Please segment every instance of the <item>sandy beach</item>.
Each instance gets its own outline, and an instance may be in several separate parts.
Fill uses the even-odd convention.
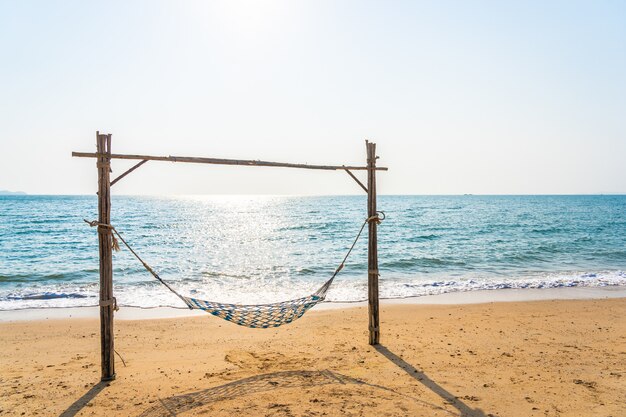
[[[0,333],[0,417],[626,417],[626,122],[626,1],[355,1],[161,0],[116,2],[32,0],[0,2]]]
[[[382,304],[382,344],[375,348],[367,344],[367,313],[363,307],[314,311],[291,325],[269,330],[250,330],[208,316],[116,321],[116,349],[126,364],[117,356],[117,379],[109,383],[99,382],[99,321],[81,318],[0,323],[0,416],[234,416],[615,416],[624,416],[626,388],[626,298],[594,300],[560,300],[454,305]]]

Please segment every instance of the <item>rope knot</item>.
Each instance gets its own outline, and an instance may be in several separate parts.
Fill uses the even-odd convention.
[[[101,300],[99,301],[99,305],[100,307],[113,306],[114,311],[118,311],[119,309],[116,298],[114,297],[111,298],[107,300]]]
[[[368,218],[367,218],[366,222],[368,223],[375,222],[376,224],[380,224],[386,217],[385,213],[382,211],[377,211],[376,214]],[[382,214],[382,218],[380,217]]]
[[[112,225],[108,224],[99,223],[98,220],[89,221],[85,219],[83,220],[91,227],[98,227],[98,233],[105,234],[109,234],[111,237],[111,243],[113,251],[120,251],[119,243],[115,235],[117,232]]]

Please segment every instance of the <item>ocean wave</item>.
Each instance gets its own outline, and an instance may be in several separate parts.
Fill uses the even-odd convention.
[[[620,260],[626,260],[626,250],[596,250],[589,253],[590,256],[600,256],[605,257],[609,259]]]
[[[496,277],[479,275],[469,276],[427,278],[423,276],[395,277],[386,273],[380,277],[380,297],[386,299],[395,299],[426,296],[457,292],[488,290],[560,288],[569,287],[591,287],[626,286],[626,271],[588,271],[584,272],[538,273],[521,276]],[[182,294],[213,301],[247,304],[255,304],[282,301],[301,297],[317,290],[324,280],[287,278],[280,280],[258,280],[253,283],[240,281],[236,283],[219,280],[199,281],[187,280],[174,282],[173,286]],[[86,286],[41,286],[37,289],[18,289],[0,292],[0,310],[10,310],[28,308],[69,307],[92,306],[97,305],[98,293],[97,283]],[[120,306],[133,306],[146,308],[167,306],[182,307],[180,299],[156,281],[152,280],[138,283],[115,286],[115,295]],[[367,300],[367,279],[344,278],[338,277],[329,291],[326,302],[352,302]]]
[[[406,270],[419,267],[424,268],[430,268],[457,267],[466,265],[465,261],[435,258],[431,257],[412,257],[410,258],[401,258],[396,260],[384,261],[380,262],[380,267],[392,270]]]
[[[309,268],[305,267],[301,268],[299,268],[299,269],[295,271],[298,275],[314,275],[318,273],[319,271],[318,269],[310,267]]]
[[[506,255],[499,258],[499,263],[506,263],[510,262],[514,265],[526,265],[532,262],[541,262],[539,263],[550,261],[548,260],[542,250],[542,253],[521,253]]]
[[[223,272],[206,271],[202,271],[201,274],[204,276],[212,278],[226,278],[245,279],[249,279],[250,277],[249,275],[243,274],[231,274]]]
[[[593,287],[626,286],[626,273],[622,271],[604,271],[598,272],[541,273],[519,277],[514,276],[498,278],[490,277],[468,277],[456,279],[409,280],[400,278],[396,279],[380,279],[380,297],[386,299],[396,299],[436,295],[455,292],[461,292],[489,290],[524,289],[541,289],[575,287]],[[353,286],[344,286],[331,291],[327,300],[333,302],[367,300],[367,287],[364,282]],[[360,297],[355,297],[354,293],[360,293]]]
[[[89,277],[93,277],[93,274],[98,273],[98,269],[93,268],[79,271],[59,273],[41,274],[24,274],[4,275],[0,275],[0,283],[22,283],[33,282],[58,281],[70,281],[88,278]]]
[[[65,299],[72,299],[89,298],[93,298],[94,296],[76,293],[67,293],[45,292],[42,293],[37,293],[15,294],[16,295],[10,294],[5,297],[6,300],[42,300]]]
[[[407,242],[411,242],[411,243],[423,241],[429,241],[434,240],[440,238],[440,235],[432,234],[428,234],[426,235],[420,235],[412,236],[406,239]]]
[[[542,244],[538,246],[537,245],[536,250],[542,253],[548,253],[552,254],[564,252],[565,250],[561,248],[554,244]]]
[[[534,228],[530,230],[530,232],[535,234],[542,235],[551,235],[560,233],[567,232],[567,229],[560,227],[546,227],[544,228]]]

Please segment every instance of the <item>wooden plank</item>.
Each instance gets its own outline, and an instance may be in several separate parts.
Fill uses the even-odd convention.
[[[369,345],[378,345],[380,340],[379,309],[378,264],[377,241],[377,221],[369,221],[368,228],[368,296],[369,334]],[[376,144],[366,141],[367,154],[368,180],[368,219],[377,215],[376,174]]]
[[[112,186],[120,180],[138,168],[145,163],[149,161],[147,160],[142,160],[126,171],[113,180],[110,185]]]
[[[243,160],[199,157],[168,156],[134,155],[130,154],[111,154],[107,156],[111,159],[143,160],[166,161],[172,162],[197,163],[223,165],[258,166],[295,168],[321,170],[367,170],[369,167],[363,166],[327,165],[316,165],[274,162],[257,160]],[[78,157],[99,158],[98,153],[72,152],[72,157]],[[389,169],[385,167],[377,167],[376,170],[385,171]]]
[[[362,183],[349,169],[345,169],[345,170],[357,183],[366,193],[368,193],[368,189]]]
[[[106,381],[115,379],[113,314],[114,310],[112,276],[112,244],[111,229],[99,226],[98,228],[100,271],[100,319],[101,341],[101,380]],[[110,192],[110,164],[111,134],[105,135],[96,132],[98,157],[96,165],[98,172],[98,200],[99,224],[110,224],[111,203]]]

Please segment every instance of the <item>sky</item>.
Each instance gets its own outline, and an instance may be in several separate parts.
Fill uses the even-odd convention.
[[[626,192],[626,1],[259,1],[0,1],[0,189],[40,194],[92,194],[97,190],[95,161],[71,157],[71,151],[95,151],[95,132],[111,133],[113,153],[218,157],[323,164],[365,164],[365,138],[377,143],[380,164],[390,171],[378,174],[380,194],[573,194]],[[360,194],[362,189],[343,172],[182,164],[150,161],[115,186],[113,194]],[[113,161],[113,178],[133,164],[128,161]]]

